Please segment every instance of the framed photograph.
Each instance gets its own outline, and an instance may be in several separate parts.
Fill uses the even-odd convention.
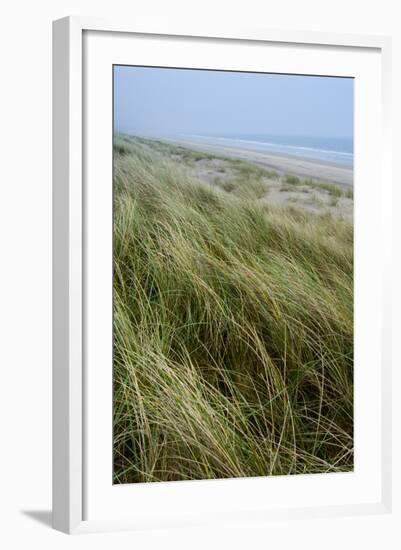
[[[84,18],[67,18],[54,22],[53,65],[54,128],[53,277],[54,528],[67,532],[187,525],[206,522],[385,513],[391,510],[391,371],[388,288],[391,192],[389,151],[390,41],[381,37],[331,35],[305,32],[151,29]]]

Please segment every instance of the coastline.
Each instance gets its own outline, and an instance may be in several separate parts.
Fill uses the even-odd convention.
[[[344,166],[330,162],[320,161],[303,157],[281,153],[261,152],[259,147],[252,148],[250,147],[244,148],[239,145],[229,145],[217,144],[211,141],[197,140],[192,137],[190,138],[176,137],[153,138],[162,140],[172,144],[183,146],[197,151],[239,159],[263,168],[277,171],[280,175],[289,174],[304,178],[312,178],[331,183],[334,183],[348,188],[353,186],[353,169],[349,167]]]
[[[217,147],[209,150],[192,146],[189,142],[177,142],[173,140],[128,136],[122,139],[119,146],[123,154],[127,143],[137,147],[152,157],[154,155],[180,173],[185,173],[189,178],[233,195],[283,207],[290,206],[315,214],[330,214],[351,222],[353,218],[353,185],[335,182],[331,179],[325,180],[321,177],[311,177],[310,172],[304,177],[287,169],[288,159],[282,157],[278,158],[280,169],[275,169],[269,164],[249,160],[249,155],[239,156],[237,148],[228,154]],[[305,169],[314,164],[317,173],[321,174],[321,165],[309,162]]]

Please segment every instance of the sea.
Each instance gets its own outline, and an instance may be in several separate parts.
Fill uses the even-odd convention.
[[[197,140],[221,145],[230,147],[254,150],[275,154],[280,154],[318,161],[325,163],[340,165],[353,168],[354,159],[353,142],[352,138],[315,137],[307,136],[278,136],[259,134],[238,134],[212,135],[186,134],[186,138],[192,138]]]

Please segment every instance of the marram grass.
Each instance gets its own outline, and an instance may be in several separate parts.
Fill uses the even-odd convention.
[[[350,223],[328,215],[314,215],[295,208],[272,206],[249,193],[233,194],[190,178],[184,169],[147,144],[117,137],[115,141],[114,193],[114,479],[116,483],[222,478],[349,471],[353,469],[353,231]]]

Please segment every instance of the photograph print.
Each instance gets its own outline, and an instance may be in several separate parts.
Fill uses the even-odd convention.
[[[352,78],[115,65],[113,71],[113,482],[119,484],[345,472],[354,471],[353,411],[353,153],[354,83]]]

